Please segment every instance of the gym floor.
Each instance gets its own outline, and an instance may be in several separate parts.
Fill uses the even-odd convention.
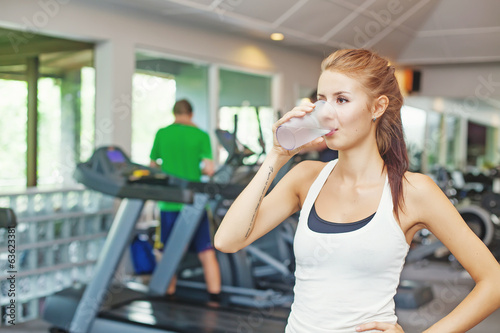
[[[420,333],[432,324],[451,311],[467,294],[473,288],[474,283],[468,273],[461,268],[446,262],[424,261],[413,264],[406,265],[402,274],[402,279],[407,279],[419,281],[424,281],[432,286],[434,295],[434,299],[430,302],[416,310],[407,310],[397,309],[397,313],[399,321],[406,333]],[[2,327],[1,331],[4,333],[46,333],[50,325],[42,320],[35,320],[7,328]],[[476,333],[498,333],[500,330],[500,310],[498,310],[473,329],[467,332]]]

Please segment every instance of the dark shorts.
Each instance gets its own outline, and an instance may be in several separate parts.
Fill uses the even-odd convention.
[[[209,224],[208,216],[205,211],[198,228],[195,233],[189,247],[189,251],[199,253],[213,248],[211,240]],[[181,212],[169,212],[161,211],[161,232],[160,239],[162,244],[166,244],[171,233],[175,222],[180,213]]]

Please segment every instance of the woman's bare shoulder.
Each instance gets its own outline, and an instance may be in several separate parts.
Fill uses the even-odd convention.
[[[403,182],[403,190],[405,205],[420,207],[442,201],[443,199],[447,200],[445,195],[432,178],[424,174],[410,172],[406,172]]]
[[[406,232],[410,234],[409,239],[411,240],[414,234],[418,229],[425,228],[428,221],[427,214],[428,211],[435,211],[436,207],[443,204],[447,200],[446,197],[431,177],[424,174],[411,172],[406,172],[403,178],[403,202],[404,208],[401,212],[402,222],[405,227]]]
[[[297,193],[303,194],[304,191],[307,191],[318,175],[327,163],[319,161],[306,160],[302,161],[296,165],[283,177],[283,181],[293,187]]]
[[[296,166],[298,167],[310,169],[315,169],[319,170],[323,168],[328,162],[324,162],[313,160],[306,160],[299,162]]]
[[[404,175],[403,185],[404,189],[407,194],[421,195],[426,193],[429,191],[434,191],[439,188],[431,177],[421,173],[411,172],[407,171]]]
[[[314,180],[317,176],[326,165],[327,163],[319,161],[310,160],[306,160],[299,163],[291,170],[295,176],[295,177],[303,180],[305,179],[314,178]]]

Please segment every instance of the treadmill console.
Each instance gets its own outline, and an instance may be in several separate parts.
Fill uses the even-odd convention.
[[[79,163],[75,171],[75,179],[88,187],[97,191],[110,195],[122,198],[148,199],[174,202],[191,203],[193,199],[193,192],[187,188],[187,182],[168,175],[160,170],[133,163],[123,150],[115,146],[107,146],[98,148],[87,162]]]
[[[185,203],[193,203],[194,193],[208,193],[212,195],[220,194],[227,198],[235,198],[241,191],[243,187],[235,185],[210,183],[191,182],[171,176],[158,169],[148,167],[132,162],[123,150],[116,146],[106,146],[96,149],[92,156],[87,162],[79,163],[76,168],[74,176],[77,181],[94,190],[113,196],[121,198],[128,198]]]

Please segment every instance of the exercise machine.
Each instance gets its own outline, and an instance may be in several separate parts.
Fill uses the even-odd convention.
[[[498,223],[495,213],[495,200],[489,189],[491,181],[484,175],[480,175],[473,177],[469,174],[466,178],[463,173],[459,171],[450,172],[442,167],[437,167],[432,177],[436,183],[455,206],[466,223],[475,234],[482,240],[485,245],[490,247],[494,243],[496,230]],[[446,255],[447,251],[443,251],[444,245],[432,237],[429,232],[423,230],[423,235],[420,235],[421,241],[421,245],[411,254],[410,258],[417,260],[429,256],[437,256],[433,253],[437,251]],[[453,256],[447,256],[448,260],[454,262],[455,260]],[[475,183],[470,183],[471,179]]]
[[[294,283],[294,266],[295,260],[292,246],[298,217],[292,216],[284,221],[277,227],[250,245],[239,251],[239,255],[235,258],[236,264],[250,270],[245,279],[238,279],[243,283],[240,286],[264,289],[270,288],[276,290],[291,293]],[[229,155],[224,163],[215,176],[222,174],[226,176],[225,180],[232,184],[240,184],[246,186],[258,170],[260,166],[256,163],[245,164],[245,159],[253,155],[257,155],[254,160],[258,161],[265,151],[265,144],[263,138],[258,110],[256,110],[259,127],[258,140],[261,147],[261,153],[257,154],[237,140],[238,118],[235,114],[233,132],[217,129],[216,134],[219,142]],[[225,203],[221,202],[216,210],[221,212],[215,218],[216,228],[229,207],[230,202]],[[286,174],[288,165],[281,172]],[[274,181],[269,191],[276,182]]]
[[[207,293],[201,290],[192,292],[189,298],[173,300],[165,297],[167,286],[174,275],[209,201],[215,198],[235,198],[242,190],[242,186],[226,184],[188,182],[168,175],[158,170],[133,163],[119,147],[110,146],[97,149],[88,162],[78,164],[75,174],[77,180],[90,188],[122,199],[94,270],[94,276],[88,285],[77,285],[46,298],[43,318],[54,325],[52,332],[88,333],[109,332],[135,332],[238,332],[249,327],[264,333],[283,331],[291,302],[291,296],[269,290],[260,290],[230,286],[222,286],[222,302],[214,304],[209,302]],[[159,200],[185,203],[164,250],[162,259],[157,265],[148,286],[131,282],[124,285],[113,283],[113,276],[134,232],[135,225],[146,200]],[[260,319],[256,323],[255,315]]]

